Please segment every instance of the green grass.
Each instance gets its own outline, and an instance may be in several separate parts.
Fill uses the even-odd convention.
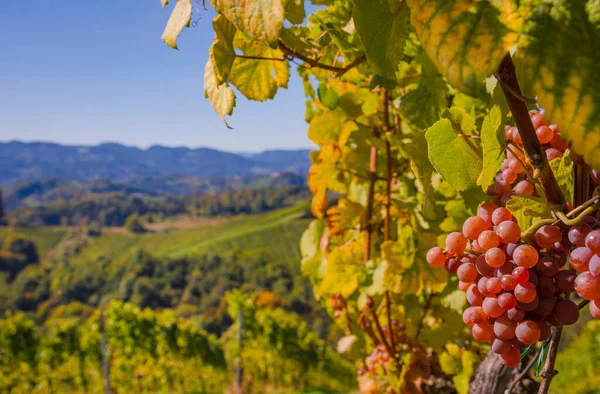
[[[60,228],[50,228],[50,227],[26,229],[21,229],[1,228],[0,226],[0,238],[11,232],[17,232],[25,235],[35,243],[39,254],[42,258],[50,250],[56,246],[64,235],[67,230]]]
[[[283,260],[289,263],[296,262],[300,260],[299,243],[300,234],[308,225],[309,219],[301,218],[305,211],[304,204],[266,214],[234,217],[224,222],[188,229],[181,229],[160,233],[136,234],[111,232],[105,231],[99,238],[92,238],[84,249],[70,260],[73,265],[85,265],[100,258],[110,261],[117,266],[126,263],[130,256],[139,248],[157,257],[164,256],[180,257],[208,253],[217,253],[230,250],[240,250],[250,253],[261,252],[274,259]]]

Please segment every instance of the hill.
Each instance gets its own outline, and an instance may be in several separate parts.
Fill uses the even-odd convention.
[[[37,142],[28,143],[13,141],[0,144],[0,185],[8,185],[26,181],[33,181],[41,179],[56,178],[72,181],[89,182],[102,178],[112,181],[128,181],[137,179],[169,176],[182,177],[214,177],[223,178],[235,176],[246,176],[284,172],[306,173],[310,164],[308,150],[276,150],[253,154],[239,154],[206,148],[196,148],[153,146],[147,149],[126,146],[115,143],[107,143],[95,146],[67,146],[58,144]]]
[[[90,237],[74,228],[48,228],[25,230],[24,237],[31,239],[37,246],[41,262],[27,265],[15,275],[4,277],[3,290],[0,300],[0,310],[23,310],[35,315],[42,320],[51,315],[53,310],[62,305],[77,303],[93,309],[104,300],[117,299],[156,309],[170,308],[180,315],[197,319],[202,326],[211,332],[220,333],[231,323],[220,303],[226,291],[239,288],[249,291],[266,292],[289,310],[303,316],[323,337],[327,333],[329,324],[323,317],[323,312],[314,300],[308,279],[302,276],[300,265],[299,238],[309,222],[307,205],[303,204],[265,214],[195,221],[194,226],[163,225],[164,231],[142,234],[132,234],[121,230],[103,231],[99,237]],[[12,233],[12,229],[0,229],[0,238],[5,238]]]

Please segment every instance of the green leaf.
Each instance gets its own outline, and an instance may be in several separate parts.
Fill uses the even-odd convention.
[[[517,220],[519,227],[523,230],[527,229],[532,224],[539,219],[551,217],[551,212],[545,200],[540,197],[519,195],[515,195],[510,198],[505,207],[510,211]]]
[[[410,161],[412,170],[419,183],[419,186],[422,190],[424,195],[423,208],[423,214],[426,218],[434,220],[438,219],[438,214],[435,202],[434,190],[431,179],[434,172],[434,169],[427,156],[427,143],[423,134],[420,133],[415,135],[412,141],[403,145],[404,150]]]
[[[441,304],[446,307],[455,311],[458,313],[462,314],[466,306],[466,302],[465,293],[461,290],[458,289],[448,294],[441,299]]]
[[[547,346],[550,339],[546,339],[546,340],[542,342],[540,353],[536,362],[536,376],[539,376],[543,364],[546,357]]]
[[[322,257],[320,247],[320,242],[326,227],[324,220],[313,220],[308,227],[303,233],[300,242],[300,249],[302,257],[301,266],[303,273],[312,279],[316,279],[320,278],[321,274],[320,270]]]
[[[380,87],[384,88],[388,90],[393,90],[397,85],[396,81],[391,79],[386,78],[378,74],[373,74],[369,82],[368,86],[370,90],[372,90],[378,87]]]
[[[569,155],[565,155],[549,162],[550,166],[561,189],[567,201],[572,202],[574,194],[574,188],[573,163]]]
[[[350,120],[342,109],[338,108],[337,109],[325,112],[313,118],[310,123],[308,131],[308,137],[315,143],[319,145],[334,144],[340,146],[344,146],[350,134],[358,128],[356,124]]]
[[[384,280],[385,272],[387,268],[387,263],[385,260],[381,260],[372,274],[372,282],[366,289],[366,294],[373,296],[378,295],[382,295],[386,289],[384,284]]]
[[[529,47],[517,50],[515,62],[519,67],[519,80],[524,94],[538,98],[539,105],[544,108],[547,120],[559,125],[562,136],[573,141],[574,150],[583,155],[587,163],[596,168],[600,167],[600,91],[597,87],[597,83],[600,78],[600,54],[600,26],[596,18],[600,9],[600,4],[596,1],[567,0],[557,1],[546,0],[532,3],[523,32],[528,36]]]
[[[262,101],[274,98],[278,88],[287,88],[289,77],[289,65],[287,61],[269,60],[260,60],[241,58],[237,57],[234,62],[229,77],[229,81],[247,98],[251,100]],[[235,46],[240,49],[243,55],[250,56],[256,56],[277,59],[283,59],[283,55],[280,50],[270,48],[269,46],[258,41],[252,41],[245,38],[238,34],[235,41]]]
[[[447,95],[448,91],[446,83],[430,60],[426,56],[422,56],[423,60],[422,70],[419,84],[417,88],[411,91],[402,98],[399,109],[403,117],[411,124],[420,129],[425,129],[431,126],[440,118],[440,114],[447,106]]]
[[[426,131],[426,137],[428,145],[428,155],[429,159],[435,168],[450,185],[455,189],[460,191],[465,190],[475,185],[481,171],[482,167],[481,149],[479,145],[479,141],[468,137],[455,131],[453,124],[449,119],[441,119]]]
[[[405,42],[408,37],[408,21],[409,9],[399,0],[354,0],[353,17],[356,28],[365,49],[367,58],[372,65],[376,73],[388,79],[395,80],[398,66],[404,55],[404,48]]]
[[[231,115],[236,104],[236,95],[227,82],[219,84],[216,76],[214,72],[212,61],[209,59],[206,64],[205,68],[204,83],[204,91],[205,97],[209,99],[213,108],[228,128],[230,128],[225,119],[225,115]]]
[[[176,40],[183,30],[184,27],[188,27],[190,23],[192,14],[192,0],[177,0],[176,4],[169,19],[166,27],[161,38],[167,45],[174,49],[178,49]],[[163,1],[163,7],[167,4]]]
[[[499,106],[494,106],[484,120],[481,131],[481,141],[483,153],[483,167],[480,175],[476,183],[481,186],[483,190],[487,190],[490,185],[494,183],[495,177],[505,158],[505,145],[504,120]]]
[[[276,42],[279,37],[283,24],[285,12],[283,4],[283,0],[211,0],[211,3],[217,12],[221,13],[239,29],[250,36],[260,40],[272,43]]]
[[[237,30],[234,25],[229,22],[226,18],[221,15],[217,15],[213,21],[213,28],[216,34],[216,39],[211,46],[209,52],[210,58],[213,63],[214,72],[219,82],[226,82],[234,62],[235,54],[233,44],[234,37]]]
[[[328,87],[326,82],[320,82],[319,86],[317,91],[319,99],[324,106],[330,109],[335,109],[340,103],[340,97],[334,89]]]
[[[411,21],[424,49],[450,84],[464,93],[479,97],[485,94],[484,79],[496,71],[502,59],[516,40],[516,36],[500,21],[500,12],[489,1],[473,0],[406,0],[411,9]]]
[[[285,17],[290,23],[295,24],[301,24],[306,16],[304,5],[304,0],[287,0],[285,3]]]

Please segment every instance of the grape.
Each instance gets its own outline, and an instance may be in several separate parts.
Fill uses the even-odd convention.
[[[590,268],[590,260],[594,254],[590,249],[584,246],[585,247],[574,248],[569,257],[569,262],[573,268],[574,268],[578,271],[588,271]]]
[[[468,252],[465,252],[460,259],[461,262],[466,263],[475,263],[475,260],[476,262],[478,256]]]
[[[488,227],[492,225],[492,214],[494,210],[499,207],[494,203],[492,202],[484,202],[479,208],[479,216],[484,219],[486,223],[486,227]]]
[[[549,148],[545,151],[547,158],[547,160],[550,161],[554,160],[554,159],[562,157],[562,153],[558,150],[553,148]]]
[[[494,295],[498,293],[502,290],[500,279],[494,277],[487,280],[486,285],[487,294],[492,295]]]
[[[491,190],[492,194],[500,196],[511,191],[511,185],[507,182],[503,180],[499,181],[498,181],[491,186]]]
[[[475,284],[474,284],[470,286],[466,292],[466,297],[469,304],[473,306],[482,306],[483,298],[480,291],[479,290]]]
[[[530,181],[526,180],[521,180],[523,181],[518,182],[515,187],[514,189],[516,194],[519,195],[531,195],[533,194],[535,190],[534,186]]]
[[[496,247],[492,247],[485,254],[485,259],[488,265],[495,268],[501,267],[505,263],[506,259],[506,255],[502,249]]]
[[[557,287],[560,291],[565,293],[569,293],[574,291],[574,283],[577,276],[576,274],[570,271],[566,270],[567,271],[562,271],[558,273],[554,280]]]
[[[521,284],[525,283],[529,281],[530,274],[528,270],[526,268],[522,267],[516,267],[512,272],[512,276],[516,282],[517,284]]]
[[[537,264],[538,260],[538,254],[536,250],[533,246],[529,245],[519,245],[515,250],[513,254],[513,259],[517,265],[526,268],[532,268]]]
[[[557,132],[555,132],[555,133],[552,140],[551,139],[550,145],[551,147],[560,151],[563,151],[567,149],[569,145],[569,142],[563,139],[561,133]]]
[[[519,322],[523,320],[525,315],[523,310],[519,308],[516,307],[506,311],[505,316],[510,320],[514,322]]]
[[[502,207],[498,207],[492,214],[492,221],[494,225],[498,225],[503,222],[506,221],[512,220],[512,215],[508,209]]]
[[[505,206],[511,198],[512,198],[513,194],[512,192],[506,192],[508,193],[504,193],[501,197],[500,202],[501,205]]]
[[[516,181],[518,175],[509,168],[507,168],[502,171],[502,179],[508,183],[512,183],[515,181]]]
[[[445,263],[444,266],[447,272],[451,274],[456,274],[458,269],[462,264],[458,259],[453,258],[449,258]]]
[[[498,302],[499,306],[503,308],[505,310],[509,310],[515,307],[517,303],[516,299],[513,294],[509,293],[503,293],[498,296]]]
[[[552,249],[555,243],[560,241],[562,238],[562,232],[558,227],[550,225],[544,225],[535,232],[534,239],[535,243],[541,248],[546,249]]]
[[[511,321],[507,318],[503,316],[498,317],[494,323],[493,328],[496,338],[507,341],[515,337],[515,331],[517,324]]]
[[[585,241],[585,245],[594,253],[599,253],[600,251],[600,230],[593,230],[586,236]]]
[[[504,275],[511,274],[514,268],[514,266],[512,262],[510,261],[506,261],[501,267],[497,268],[497,277],[500,278]]]
[[[594,319],[600,320],[600,300],[592,300],[589,305],[589,309],[590,313]]]
[[[512,134],[511,136],[513,141],[517,144],[522,144],[522,139],[519,132],[518,133],[518,129],[516,127],[512,129]]]
[[[516,158],[514,157],[510,159],[509,160],[509,169],[518,174],[522,173],[526,170],[525,169],[521,163],[523,163]]]
[[[537,294],[536,287],[531,282],[527,282],[522,284],[518,284],[515,288],[514,293],[516,299],[521,302],[526,304],[532,302],[536,298]]]
[[[540,327],[540,336],[539,341],[544,341],[549,338],[551,337],[552,332],[550,328],[546,322],[542,320],[535,320],[536,324]]]
[[[557,301],[555,306],[550,316],[556,321],[557,325],[571,325],[575,323],[579,318],[579,309],[577,305],[571,300],[563,300],[561,299]]]
[[[545,120],[544,115],[540,113],[536,114],[534,114],[531,118],[531,120],[535,129],[537,130],[538,128],[542,126],[546,126],[547,124]]]
[[[502,354],[500,354],[500,359],[503,365],[510,368],[515,367],[519,365],[521,361],[521,356],[519,350],[513,346],[506,353]]]
[[[463,234],[467,239],[472,240],[476,240],[480,233],[488,227],[485,220],[478,216],[472,216],[465,220],[462,229]]]
[[[508,258],[511,259],[513,258],[514,250],[520,245],[518,245],[515,243],[510,243],[505,246],[505,251]],[[507,223],[511,223],[513,222],[509,222]]]
[[[462,264],[458,269],[456,273],[458,277],[458,279],[464,282],[474,282],[478,276],[478,272],[473,264],[467,263],[469,264]]]
[[[535,286],[539,285],[538,284],[538,277],[535,270],[531,269],[529,271],[528,269],[529,275],[529,282],[530,282]]]
[[[517,339],[518,338],[513,338],[511,341],[512,345],[516,348],[520,350],[523,350],[527,348],[529,346],[525,344],[524,344]]]
[[[489,230],[484,230],[479,236],[477,242],[481,249],[485,252],[492,248],[499,246],[500,242],[498,235],[494,232]]]
[[[600,174],[597,170],[593,169],[590,170],[590,174],[591,176],[593,181],[596,185],[600,184]]]
[[[510,341],[505,341],[495,338],[492,342],[491,348],[494,352],[495,353],[500,355],[502,354],[506,354],[512,347],[512,345]]]
[[[492,340],[494,336],[493,328],[491,324],[486,322],[487,323],[475,324],[472,328],[472,334],[473,338],[479,342],[488,342]]]
[[[538,296],[543,297],[549,296],[553,295],[556,291],[557,290],[554,282],[552,278],[544,277],[540,278],[536,287],[536,288]]]
[[[483,299],[482,306],[483,310],[486,315],[492,318],[496,318],[500,316],[504,313],[504,309],[498,304],[497,298],[493,297],[486,297]]]
[[[515,286],[516,288],[517,283],[514,278],[510,274],[506,274],[501,277],[501,285],[503,289],[504,290],[509,291],[514,290]]]
[[[457,232],[451,232],[447,237],[445,242],[446,248],[451,255],[459,255],[463,253],[466,248],[467,244],[467,240],[461,233]]]
[[[475,264],[476,268],[480,275],[490,277],[494,275],[494,268],[487,264],[485,257],[485,255],[480,255],[477,259]]]
[[[575,281],[574,286],[575,290],[580,297],[586,300],[591,300],[600,299],[600,278],[594,276],[589,272],[585,272],[578,275]]]
[[[478,240],[474,240],[473,242],[472,240],[471,246],[473,251],[479,253],[483,253],[485,252],[479,245],[477,241]]]
[[[537,137],[540,143],[543,144],[550,143],[554,136],[554,132],[553,131],[550,127],[546,126],[541,126],[536,129],[536,131]]]
[[[487,281],[491,278],[483,276],[479,279],[477,283],[478,290],[479,290],[482,296],[487,296]]]
[[[538,273],[542,276],[552,278],[556,276],[559,272],[559,263],[554,259],[550,257],[543,257],[538,261],[537,268]]]
[[[440,266],[445,264],[447,258],[442,248],[438,247],[433,247],[435,248],[432,248],[427,252],[426,259],[429,264],[433,266]]]
[[[539,298],[536,296],[532,301],[528,303],[524,303],[520,301],[517,301],[517,307],[525,312],[531,312],[538,308],[539,304]]]
[[[468,308],[467,308],[463,314],[463,320],[468,321],[467,325],[472,326],[476,324],[488,323],[488,318],[485,314],[480,306],[473,306]]]
[[[589,262],[589,272],[596,277],[600,277],[600,256],[596,255],[592,256],[592,257]]]
[[[495,231],[499,238],[502,243],[509,244],[514,244],[519,241],[521,236],[521,232],[518,224],[512,221],[504,221],[495,227]]]
[[[543,297],[539,298],[539,302],[537,308],[535,309],[535,313],[541,317],[545,317],[551,314],[553,310],[556,303],[556,297],[549,296],[547,297]]]
[[[585,239],[588,234],[593,230],[588,224],[584,223],[579,223],[571,228],[568,233],[568,238],[571,243],[575,246],[580,247],[585,247]]]
[[[515,330],[515,335],[518,340],[526,345],[530,345],[538,341],[541,335],[541,330],[538,324],[532,320],[525,320],[518,324]]]
[[[474,284],[474,282],[469,282],[459,281],[459,286],[458,284],[459,289],[466,292],[470,286]]]

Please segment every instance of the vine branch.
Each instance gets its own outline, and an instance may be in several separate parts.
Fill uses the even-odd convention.
[[[373,211],[374,199],[375,183],[377,179],[376,173],[377,157],[377,151],[375,147],[372,147],[370,151],[369,178],[370,178],[367,198],[366,217],[366,237],[364,251],[364,263],[368,262],[371,258],[372,230],[372,223],[371,223]]]
[[[365,55],[362,55],[346,66],[344,67],[331,66],[320,62],[314,59],[308,57],[304,55],[297,50],[289,47],[285,45],[282,41],[278,41],[278,46],[281,51],[286,55],[292,58],[297,58],[305,62],[311,67],[323,69],[334,72],[335,72],[337,77],[342,75],[351,69],[363,63],[367,60]]]

